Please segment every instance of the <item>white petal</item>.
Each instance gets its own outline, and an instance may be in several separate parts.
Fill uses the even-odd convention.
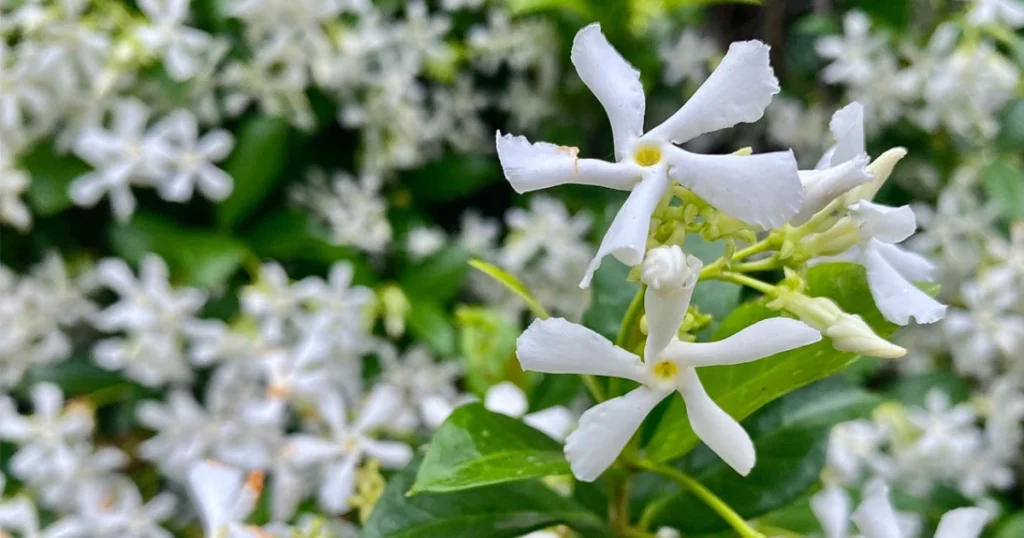
[[[400,469],[410,462],[413,456],[413,452],[409,445],[405,443],[394,441],[366,440],[363,445],[366,454],[378,460],[384,468],[395,469]]]
[[[222,201],[228,197],[233,189],[233,180],[231,176],[223,170],[212,165],[202,166],[198,171],[198,187],[202,194],[208,199],[215,202]]]
[[[861,233],[864,238],[875,238],[886,243],[898,243],[910,237],[916,231],[916,218],[910,206],[892,207],[877,204],[867,201],[861,201],[850,205],[849,209],[852,221],[859,227]]]
[[[703,343],[682,342],[677,340],[670,343],[663,355],[682,365],[690,366],[730,365],[751,362],[778,353],[807,345],[821,340],[821,334],[804,322],[787,318],[777,317],[760,321],[720,341]]]
[[[852,508],[850,496],[843,488],[836,486],[828,486],[811,497],[810,504],[812,511],[823,529],[825,538],[847,538],[848,534],[850,512]]]
[[[499,159],[506,178],[517,193],[523,193],[565,184],[576,184],[600,186],[620,190],[630,190],[642,174],[641,167],[630,162],[612,163],[595,159],[581,159],[577,157],[578,149],[544,142],[530,143],[524,136],[502,135],[499,130],[496,134],[496,145]]]
[[[524,333],[517,340],[517,356],[523,370],[547,373],[576,374],[588,374],[624,378],[643,383],[648,381],[644,366],[639,357],[616,346],[602,336],[589,329],[561,318],[551,318],[543,320],[534,320]]]
[[[485,394],[484,403],[485,408],[491,411],[513,417],[522,417],[528,409],[528,401],[523,391],[513,383],[506,381],[489,388]]]
[[[332,432],[336,434],[347,431],[348,427],[348,413],[344,398],[341,392],[336,390],[329,390],[321,393],[317,399],[317,408],[321,416],[328,425]]]
[[[649,285],[645,291],[644,300],[644,306],[648,330],[648,334],[644,350],[644,357],[651,361],[655,360],[665,349],[676,335],[687,311],[693,291],[696,286],[702,264],[695,256],[688,256],[687,264],[692,270],[689,281],[683,287],[674,290],[668,289],[658,289]]]
[[[579,480],[589,482],[599,477],[614,461],[651,410],[670,393],[670,389],[654,389],[642,386],[625,395],[607,400],[586,411],[579,420],[579,427],[566,438],[565,454],[573,473]]]
[[[898,520],[888,497],[888,487],[879,480],[874,480],[866,486],[861,502],[851,517],[852,521],[866,538],[901,538]]]
[[[800,210],[803,200],[803,186],[799,177],[796,161],[791,151],[744,156],[734,155],[705,155],[695,154],[676,148],[671,148],[666,152],[670,163],[669,174],[681,185],[689,189],[721,211],[742,221],[768,229],[780,226],[791,218]]]
[[[581,288],[589,287],[593,274],[599,267],[604,257],[610,254],[626,265],[635,266],[642,262],[646,248],[651,217],[657,205],[668,189],[669,181],[665,174],[656,169],[646,175],[641,182],[635,186],[626,201],[620,209],[601,242],[597,253],[588,266],[580,284]]]
[[[78,178],[72,182],[69,188],[69,196],[76,205],[84,207],[91,207],[96,205],[108,189],[108,185],[102,172],[90,172]]]
[[[896,245],[879,242],[875,242],[874,247],[890,266],[908,280],[930,282],[934,280],[935,265],[919,254],[904,249]]]
[[[350,456],[341,462],[328,467],[323,474],[323,483],[318,493],[318,499],[323,509],[331,514],[339,515],[347,512],[350,506],[349,501],[355,490],[355,470],[358,460],[356,456]]]
[[[822,170],[800,171],[799,176],[803,185],[804,199],[801,209],[790,221],[794,226],[799,226],[823,209],[836,198],[857,186],[871,181],[873,177],[866,169],[869,159],[865,153],[836,166]]]
[[[192,171],[180,171],[172,176],[170,179],[160,184],[158,188],[159,195],[165,200],[175,202],[183,202],[187,201],[192,197],[194,186],[194,176]]]
[[[226,157],[233,150],[234,144],[234,139],[230,132],[222,129],[218,129],[210,132],[203,136],[199,141],[197,145],[197,151],[211,162],[218,162]]]
[[[871,244],[863,250],[863,264],[866,268],[869,287],[877,307],[888,321],[901,325],[907,325],[912,317],[917,323],[932,323],[944,318],[946,307],[916,287],[893,268],[877,249],[878,240],[872,240]]]
[[[310,435],[302,434],[296,434],[289,437],[283,451],[284,458],[294,465],[301,468],[310,466],[330,460],[338,456],[341,452],[341,447],[335,442]]]
[[[307,494],[307,483],[299,474],[283,468],[277,468],[273,474],[271,489],[271,513],[274,521],[288,521],[294,516],[298,506]]]
[[[984,509],[973,507],[967,507],[951,510],[943,515],[933,538],[977,538],[990,517],[989,513]]]
[[[222,525],[228,522],[228,512],[229,508],[242,488],[244,479],[244,473],[237,469],[215,461],[200,461],[190,467],[188,473],[188,484],[190,493],[194,499],[208,536],[215,535]]]
[[[109,192],[110,201],[113,214],[119,222],[127,222],[129,218],[134,212],[136,205],[136,201],[132,193],[130,188],[123,184],[112,186]]]
[[[863,106],[859,103],[853,102],[834,113],[829,125],[831,131],[836,142],[836,146],[830,158],[830,166],[836,166],[862,155],[866,155],[865,148],[865,139],[863,123]]]
[[[645,98],[640,78],[640,72],[628,63],[608,41],[602,33],[599,24],[594,23],[580,30],[575,37],[571,51],[571,59],[581,79],[604,107],[612,126],[616,159],[620,160],[625,156],[633,142],[642,135],[645,109]]]
[[[403,401],[401,391],[394,386],[383,384],[378,384],[374,388],[364,404],[354,425],[355,431],[366,432],[384,425],[388,423],[402,406]]]
[[[739,123],[755,122],[761,118],[772,97],[781,91],[770,64],[769,47],[758,41],[733,42],[722,61],[690,99],[674,114],[663,123],[649,132],[648,137],[682,143],[704,134],[733,126]]]
[[[445,398],[435,395],[429,395],[420,402],[419,408],[425,425],[431,429],[436,429],[449,417],[456,407]]]
[[[748,475],[756,461],[756,453],[752,440],[740,424],[717,405],[706,392],[693,368],[685,368],[682,372],[678,390],[682,395],[686,405],[686,410],[692,430],[709,448],[738,473],[744,476]]]
[[[553,439],[560,441],[564,440],[576,422],[576,417],[568,408],[561,406],[555,406],[525,415],[522,419],[524,423],[546,434]]]
[[[41,382],[34,385],[31,390],[31,399],[33,407],[33,413],[45,419],[49,419],[57,417],[62,411],[64,404],[64,397],[62,391],[57,385],[47,382]]]

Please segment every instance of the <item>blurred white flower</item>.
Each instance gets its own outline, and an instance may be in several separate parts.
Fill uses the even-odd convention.
[[[161,197],[169,201],[182,202],[190,200],[196,187],[206,198],[216,202],[224,200],[232,191],[233,181],[229,174],[212,164],[223,160],[234,148],[234,138],[228,130],[216,129],[199,137],[197,119],[190,111],[177,110],[161,120],[153,128],[154,135],[162,139],[161,150],[168,152],[163,157],[167,160],[169,170],[159,182],[158,191]]]
[[[252,513],[263,490],[263,474],[259,472],[246,473],[222,463],[210,460],[196,463],[188,470],[188,488],[203,525],[206,538],[257,538],[259,534],[246,527],[244,520]]]
[[[563,406],[553,406],[533,412],[527,413],[529,404],[525,394],[520,388],[511,382],[505,381],[489,388],[485,394],[484,403],[485,408],[494,412],[521,419],[526,424],[544,433],[555,440],[563,441],[575,425],[577,418],[569,409]]]
[[[387,217],[388,204],[381,194],[382,181],[379,176],[368,174],[357,180],[345,172],[336,172],[329,186],[325,174],[317,169],[309,173],[309,182],[293,190],[293,197],[300,205],[310,210],[314,216],[326,225],[332,242],[339,245],[351,245],[369,253],[378,253],[383,251],[392,239],[392,230]]]
[[[28,231],[32,225],[32,213],[21,198],[28,189],[31,183],[31,178],[27,171],[17,167],[9,150],[5,147],[0,150],[0,223],[10,225],[22,232]]]
[[[416,261],[420,261],[432,255],[445,245],[446,237],[443,229],[435,227],[418,226],[410,230],[407,237],[407,248],[412,259]]]
[[[212,45],[213,38],[207,33],[184,24],[188,16],[189,0],[140,0],[139,8],[151,22],[136,27],[135,36],[150,53],[160,55],[167,73],[176,81],[186,81],[198,70],[199,57]]]
[[[704,78],[709,68],[709,62],[711,58],[719,53],[718,47],[714,41],[701,35],[696,31],[688,29],[678,33],[678,38],[669,40],[661,45],[658,52],[664,66],[662,78],[667,85],[674,85],[688,79],[695,81]]]
[[[967,15],[968,22],[975,25],[993,25],[1004,24],[1012,28],[1019,28],[1024,27],[1024,4],[1017,0],[972,0],[970,9]]]

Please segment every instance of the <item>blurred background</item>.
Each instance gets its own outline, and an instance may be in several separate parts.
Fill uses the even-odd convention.
[[[643,74],[649,127],[669,116],[697,89],[734,40],[760,39],[772,46],[772,62],[782,87],[761,121],[699,138],[687,146],[712,153],[793,148],[803,168],[812,168],[831,143],[831,113],[854,100],[864,105],[869,155],[900,145],[909,151],[876,200],[915,208],[920,232],[909,245],[939,266],[942,301],[952,306],[944,322],[901,329],[895,340],[911,353],[898,363],[863,359],[846,375],[886,398],[872,416],[835,427],[815,476],[854,489],[875,475],[892,484],[911,533],[928,529],[947,508],[976,502],[999,514],[987,532],[1000,538],[1024,537],[1024,149],[1024,4],[1019,0],[913,0],[716,2],[700,0],[447,0],[406,2],[357,0],[0,0],[0,477],[0,536],[107,536],[112,537],[201,536],[186,476],[191,465],[208,458],[267,475],[267,492],[249,520],[276,536],[354,536],[369,517],[391,470],[406,465],[405,451],[342,463],[342,440],[352,428],[325,418],[324,402],[345,404],[351,417],[382,383],[401,389],[381,435],[410,449],[424,443],[452,406],[512,382],[523,413],[560,406],[571,416],[581,391],[578,381],[533,378],[516,369],[513,345],[529,317],[520,299],[466,263],[478,257],[516,276],[553,313],[613,333],[635,288],[620,286],[628,268],[605,262],[591,291],[577,283],[621,199],[621,192],[568,186],[520,197],[505,182],[493,148],[496,129],[577,147],[581,156],[611,159],[614,150],[606,115],[568,62],[572,37],[583,25],[598,21],[610,42]],[[698,290],[697,305],[719,323],[744,297],[738,287],[717,283]],[[803,497],[809,484],[767,517],[808,535],[822,533]],[[335,451],[314,461],[296,461],[287,448],[310,437]],[[696,239],[686,247],[713,260],[723,247]]]

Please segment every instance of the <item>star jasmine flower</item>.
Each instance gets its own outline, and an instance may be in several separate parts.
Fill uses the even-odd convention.
[[[569,183],[601,186],[631,192],[612,223],[579,286],[586,288],[602,259],[609,254],[632,267],[643,261],[651,215],[673,180],[697,194],[723,212],[751,224],[771,228],[783,224],[799,210],[803,195],[792,151],[749,156],[693,154],[675,146],[704,134],[760,119],[773,96],[779,92],[778,82],[769,64],[768,46],[756,41],[734,43],[717,68],[684,106],[659,126],[643,133],[645,98],[638,72],[607,41],[596,23],[581,29],[574,40],[571,57],[579,76],[603,106],[612,125],[616,162],[578,158],[578,149],[544,142],[530,143],[525,137],[496,133],[497,152],[506,177],[516,191],[521,193]]]
[[[696,373],[697,367],[746,363],[821,340],[820,333],[798,320],[774,318],[759,322],[723,340],[709,343],[688,343],[674,337],[682,318],[678,311],[685,313],[695,277],[680,278],[675,274],[661,279],[649,275],[650,280],[659,284],[655,294],[675,292],[681,305],[649,311],[648,325],[651,329],[644,359],[616,346],[592,330],[559,318],[535,320],[517,341],[517,355],[523,369],[546,373],[601,375],[628,379],[641,383],[640,387],[625,395],[600,403],[583,414],[578,427],[567,439],[565,453],[574,475],[582,481],[593,481],[612,463],[654,406],[676,390],[683,396],[690,422],[696,435],[738,473],[745,475],[753,468],[756,457],[752,441],[740,424],[719,407],[704,390]],[[672,324],[659,317],[672,317]],[[693,272],[692,268],[688,268],[680,273]]]
[[[196,187],[207,198],[215,202],[224,200],[232,191],[233,181],[230,175],[212,163],[222,161],[234,148],[234,139],[229,131],[222,129],[213,130],[200,137],[198,133],[198,123],[196,117],[188,110],[177,110],[156,124],[153,129],[154,135],[160,137],[165,143],[161,147],[167,151],[166,158],[171,170],[158,185],[158,194],[167,201],[183,202],[190,200]]]
[[[922,256],[904,249],[896,245],[911,236],[916,228],[916,220],[912,210],[908,205],[895,208],[864,201],[859,201],[850,206],[850,222],[856,229],[858,244],[834,259],[856,262],[866,268],[869,287],[877,307],[888,321],[905,326],[913,319],[919,323],[933,323],[945,317],[946,307],[915,286],[912,281],[933,282],[934,266]]]
[[[903,531],[900,519],[889,501],[889,488],[879,479],[868,484],[861,502],[850,518],[865,538],[901,538],[909,535]],[[933,538],[978,538],[990,517],[985,509],[974,507],[965,507],[948,511],[941,518]]]
[[[348,422],[344,400],[338,391],[328,391],[321,395],[317,403],[322,417],[329,429],[327,437],[305,434],[296,434],[291,437],[285,449],[289,458],[299,467],[322,466],[321,476],[323,481],[318,492],[318,499],[323,508],[335,514],[342,514],[350,508],[349,500],[355,491],[357,466],[366,456],[378,459],[383,467],[395,469],[405,466],[413,456],[412,450],[407,444],[395,441],[382,441],[371,438],[372,431],[383,427],[392,420],[402,404],[401,392],[393,386],[381,384],[374,388],[353,423]]]
[[[829,126],[837,144],[825,153],[814,170],[800,170],[799,176],[804,192],[803,204],[800,210],[790,221],[795,226],[802,224],[824,208],[836,198],[857,186],[870,182],[873,178],[872,174],[866,169],[869,159],[864,147],[863,108],[859,103],[854,102],[835,112]]]
[[[259,536],[258,529],[245,526],[244,521],[254,510],[263,489],[264,475],[260,472],[252,472],[247,475],[242,471],[216,461],[208,460],[194,463],[188,471],[187,485],[203,525],[205,538],[246,538]]]
[[[208,33],[183,25],[189,11],[189,0],[140,0],[138,7],[152,23],[140,26],[136,31],[136,37],[151,52],[162,56],[164,68],[173,80],[183,82],[195,75],[199,68],[199,58],[205,51],[210,49],[213,39]]]

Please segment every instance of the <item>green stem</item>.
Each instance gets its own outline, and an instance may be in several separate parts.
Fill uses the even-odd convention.
[[[693,493],[713,510],[743,538],[765,538],[765,536],[749,525],[744,519],[722,500],[696,480],[689,476],[667,465],[657,463],[646,460],[642,460],[636,463],[642,468],[654,472],[672,480]]]
[[[742,274],[729,272],[722,272],[720,275],[710,277],[716,279],[729,281],[755,289],[767,295],[775,295],[777,292],[776,287],[760,280]]]
[[[605,401],[606,398],[604,393],[599,384],[594,376],[585,374],[580,374],[580,377],[584,385],[595,401],[599,403]]]
[[[736,264],[731,266],[731,270],[741,272],[750,272],[767,271],[777,269],[779,266],[779,261],[775,255],[767,258],[751,262]]]
[[[632,334],[634,328],[643,312],[644,304],[644,295],[646,290],[646,286],[641,284],[640,288],[635,295],[626,311],[615,341],[615,345],[628,350],[630,342],[629,338]]]

